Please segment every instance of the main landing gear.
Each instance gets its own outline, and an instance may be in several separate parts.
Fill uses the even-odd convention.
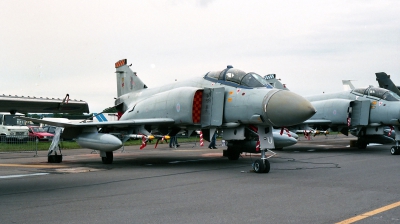
[[[48,155],[48,163],[61,163],[62,161],[62,154],[58,155],[56,152],[55,155]]]
[[[229,160],[238,160],[240,156],[241,152],[240,154],[239,150],[228,147],[226,151],[225,149],[223,152],[223,156],[226,157],[228,157]]]
[[[111,152],[108,152],[100,151],[100,155],[102,159],[103,164],[112,164],[113,160],[113,154],[112,150]]]
[[[360,149],[366,149],[368,144],[366,141],[360,138],[358,138],[357,143],[357,147]]]
[[[49,149],[48,156],[48,163],[61,163],[63,158],[61,151],[61,148],[59,144],[57,146],[51,149]],[[57,149],[59,152],[59,154],[57,154]],[[54,151],[54,155],[53,153]]]

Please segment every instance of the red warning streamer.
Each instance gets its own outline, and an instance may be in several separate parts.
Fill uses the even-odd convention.
[[[260,143],[259,139],[256,143],[256,152],[259,152],[260,150]]]
[[[392,132],[394,129],[394,127],[393,126],[389,126],[390,128],[390,130],[388,134],[389,138],[391,136]]]
[[[304,130],[304,137],[309,140],[311,139],[310,133],[311,135],[311,131],[307,132],[307,130]]]
[[[200,146],[204,146],[203,138],[203,134],[201,130],[200,132]]]
[[[282,135],[284,130],[285,130],[288,136],[288,137],[292,137],[291,136],[290,132],[287,128],[283,127],[281,129],[280,135]]]
[[[141,150],[146,147],[147,144],[145,136],[142,136],[142,145],[140,146],[140,150]]]

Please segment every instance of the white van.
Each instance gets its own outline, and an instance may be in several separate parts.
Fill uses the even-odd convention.
[[[29,133],[29,129],[26,125],[26,122],[23,120],[17,118],[20,116],[24,116],[24,114],[16,113],[17,114],[4,113],[0,113],[0,141],[3,142],[26,142],[28,139]]]

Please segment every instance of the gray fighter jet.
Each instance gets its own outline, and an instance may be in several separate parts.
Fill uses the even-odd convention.
[[[177,82],[156,88],[148,88],[130,68],[126,59],[118,61],[115,65],[117,80],[117,96],[115,106],[119,113],[120,119],[116,121],[92,123],[70,124],[46,121],[40,121],[40,123],[64,127],[63,138],[75,138],[81,147],[99,150],[103,163],[110,164],[113,160],[113,152],[122,146],[122,140],[108,133],[121,133],[123,137],[132,134],[139,134],[144,136],[141,148],[145,147],[147,140],[155,136],[175,136],[180,130],[185,129],[191,131],[201,129],[205,139],[210,140],[217,129],[222,130],[224,140],[228,140],[228,148],[223,154],[233,160],[238,159],[241,152],[261,152],[261,159],[256,160],[253,165],[255,172],[269,172],[270,166],[264,151],[274,148],[273,133],[273,127],[283,127],[298,124],[308,119],[316,112],[314,107],[303,97],[289,91],[275,89],[259,75],[253,72],[247,73],[230,66],[220,71],[211,71],[200,77]],[[30,121],[39,122],[37,119],[25,118]],[[254,146],[250,143],[259,143]]]
[[[356,88],[351,84],[350,80],[344,80],[343,84],[351,88],[345,88],[346,90],[341,92],[328,94],[327,93],[306,97],[316,109],[317,113],[308,120],[299,125],[290,128],[308,134],[317,133],[316,130],[328,130],[329,128],[333,131],[339,131],[347,136],[350,133],[358,138],[357,144],[360,149],[365,149],[368,143],[377,143],[386,144],[395,142],[396,146],[391,147],[390,151],[392,155],[400,154],[399,141],[399,136],[395,130],[399,131],[400,125],[400,96],[389,90],[371,86],[363,88]],[[385,84],[385,87],[390,86],[397,88],[385,73],[376,73],[378,82]]]
[[[309,125],[318,126],[324,129],[330,128],[334,131],[339,131],[346,135],[350,132],[354,136],[358,137],[357,143],[359,148],[363,149],[370,143],[391,143],[396,142],[396,146],[391,147],[391,154],[399,154],[399,135],[396,135],[396,139],[393,139],[390,132],[385,134],[385,130],[387,126],[392,130],[398,131],[400,127],[400,97],[391,91],[381,88],[371,86],[364,88],[357,88],[350,90],[337,93],[323,94],[306,97],[312,104],[317,109],[317,113],[304,123]]]

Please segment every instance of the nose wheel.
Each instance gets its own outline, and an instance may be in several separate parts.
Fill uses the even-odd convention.
[[[400,155],[400,145],[398,139],[396,142],[396,146],[392,146],[390,150],[391,155]]]
[[[268,173],[270,170],[270,164],[268,160],[271,156],[270,157],[266,157],[265,153],[265,149],[262,149],[261,152],[261,158],[254,161],[253,166],[253,168],[254,172],[259,173]],[[273,153],[275,154],[274,151]]]
[[[259,159],[255,160],[255,161],[253,165],[253,170],[257,173],[268,173],[270,170],[270,164],[268,160],[267,159],[261,160],[263,159]]]
[[[391,155],[399,155],[400,153],[400,147],[398,146],[392,146],[390,151]]]

